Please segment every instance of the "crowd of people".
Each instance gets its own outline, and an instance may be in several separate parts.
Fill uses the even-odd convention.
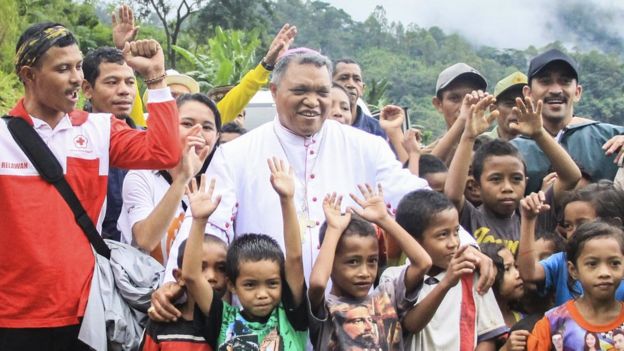
[[[431,102],[446,123],[446,133],[428,145],[422,145],[422,130],[404,128],[406,116],[401,106],[385,105],[375,119],[362,101],[365,84],[360,64],[350,58],[331,59],[310,48],[293,47],[298,29],[288,23],[280,29],[260,62],[235,85],[202,93],[193,78],[167,69],[161,45],[153,39],[137,39],[132,10],[124,4],[113,15],[113,47],[100,47],[83,55],[72,32],[59,23],[38,23],[26,28],[16,44],[15,68],[26,93],[0,124],[0,305],[0,350],[516,350],[624,350],[624,171],[624,128],[574,114],[583,92],[579,67],[573,58],[555,48],[532,57],[526,75],[519,71],[502,78],[488,94],[488,80],[468,63],[455,63],[439,73]],[[111,306],[110,291],[121,287],[102,283],[118,271],[102,269],[102,262],[114,263],[89,234],[90,225],[103,237],[138,249],[137,271],[146,259],[160,267],[145,306],[126,294],[114,300],[132,312],[120,319]],[[275,103],[275,119],[249,131],[245,130],[245,106],[267,84]],[[52,180],[35,160],[48,151],[64,171]],[[23,122],[37,134],[34,149],[18,139],[16,121]],[[89,101],[84,110],[75,110],[80,93]],[[142,96],[137,88],[138,76],[147,88]]]

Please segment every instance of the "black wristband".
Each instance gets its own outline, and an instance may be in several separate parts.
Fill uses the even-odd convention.
[[[264,61],[264,58],[261,62],[262,67],[266,69],[268,71],[273,71],[274,67],[275,67],[274,65],[270,65]]]

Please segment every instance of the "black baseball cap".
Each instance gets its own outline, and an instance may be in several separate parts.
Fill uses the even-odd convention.
[[[570,67],[573,72],[576,79],[578,82],[578,65],[574,59],[559,50],[555,49],[551,49],[547,51],[534,57],[530,62],[527,76],[529,81],[536,75],[544,68],[551,63],[556,62],[562,62],[566,64]]]

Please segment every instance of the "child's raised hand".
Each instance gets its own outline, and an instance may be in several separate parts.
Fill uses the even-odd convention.
[[[270,181],[274,189],[278,194],[282,198],[293,198],[295,191],[295,184],[293,175],[293,171],[291,167],[286,165],[284,161],[274,157],[267,160],[269,168],[271,172]]]
[[[473,139],[477,137],[488,130],[492,123],[498,115],[499,111],[494,111],[488,115],[486,115],[486,110],[495,102],[495,98],[491,95],[487,95],[474,104],[470,108],[470,112],[467,117],[464,132],[465,136]]]
[[[443,279],[446,280],[451,287],[456,285],[459,281],[463,275],[472,274],[475,270],[478,258],[475,256],[467,249],[470,245],[464,245],[459,248],[455,253],[452,258],[447,268],[445,276]]]
[[[528,195],[520,201],[521,218],[531,219],[535,219],[539,214],[544,212],[550,210],[550,205],[543,203],[546,201],[544,192],[540,191],[537,193],[532,193]]]
[[[405,119],[405,114],[404,109],[400,107],[395,105],[385,105],[380,112],[379,120],[381,128],[385,131],[389,131],[393,129],[401,129]]]
[[[422,138],[422,133],[419,129],[411,128],[406,131],[402,143],[402,145],[406,150],[409,154],[421,154],[421,145],[420,145]]]
[[[502,349],[500,350],[511,351],[522,351],[526,350],[527,340],[530,332],[526,330],[514,330],[509,336]]]
[[[207,192],[205,188],[206,180],[204,173],[201,177],[201,183],[199,189],[195,178],[191,179],[191,185],[186,187],[186,193],[189,200],[191,212],[193,219],[205,220],[216,210],[221,200],[220,194],[213,199],[213,194],[215,186],[215,178],[211,180]]]
[[[328,227],[331,227],[342,233],[347,227],[351,219],[351,213],[347,211],[345,214],[341,213],[341,208],[342,196],[337,196],[335,192],[334,193],[326,195],[323,201],[323,209],[326,219]]]
[[[369,184],[360,185],[357,186],[365,199],[362,199],[351,193],[350,196],[361,208],[352,208],[352,210],[363,218],[371,222],[378,224],[390,216],[384,201],[383,192],[381,184],[378,184],[378,189],[377,194]]]
[[[518,118],[517,122],[513,121],[509,124],[509,128],[514,131],[527,137],[534,138],[539,134],[544,132],[542,117],[542,112],[543,104],[542,100],[538,100],[537,105],[535,105],[530,97],[525,97],[524,101],[520,98],[516,98],[516,106],[511,110]]]

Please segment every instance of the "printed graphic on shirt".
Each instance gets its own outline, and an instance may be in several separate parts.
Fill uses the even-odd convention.
[[[575,322],[567,309],[562,308],[553,311],[549,317],[551,332],[552,350],[561,351],[566,350],[588,350],[597,351],[601,350],[618,351],[624,351],[624,324],[612,330],[605,332],[590,332],[584,329]]]
[[[250,328],[245,320],[239,314],[234,321],[228,327],[226,334],[226,340],[223,344],[219,345],[218,351],[283,351],[283,344],[277,328],[272,329],[264,338],[260,344],[259,341],[259,336],[256,331]]]
[[[370,296],[360,304],[350,304],[342,302],[328,306],[329,312],[334,323],[334,332],[329,343],[329,350],[359,351],[364,350],[401,350],[401,329],[398,317],[389,294],[385,293]]]
[[[496,235],[490,228],[486,227],[480,227],[474,231],[474,236],[478,244],[493,243],[502,245],[509,249],[514,255],[518,248],[519,244],[519,240],[505,239],[501,238]]]

